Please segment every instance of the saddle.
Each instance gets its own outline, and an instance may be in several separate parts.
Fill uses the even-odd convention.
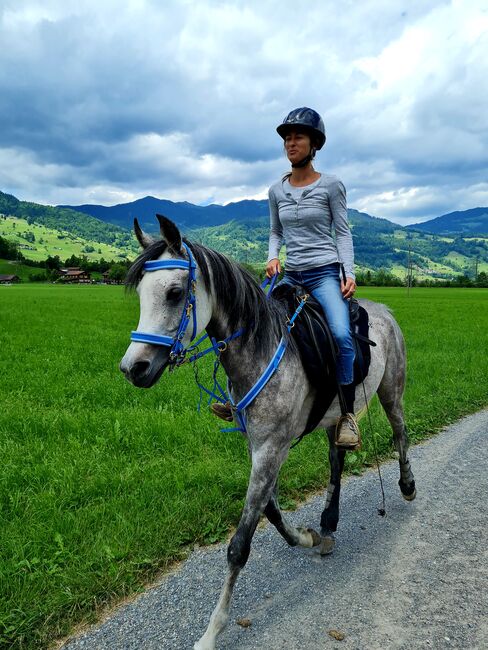
[[[291,332],[298,349],[307,377],[316,390],[316,396],[305,429],[299,439],[315,429],[339,391],[336,375],[336,361],[339,353],[339,349],[328,324],[326,317],[318,301],[309,294],[305,305],[296,320]],[[367,376],[371,358],[370,345],[377,345],[368,338],[369,326],[367,311],[354,299],[350,299],[349,304],[350,308],[351,330],[356,353],[354,364],[354,386],[358,384]],[[272,297],[283,303],[290,317],[295,311],[303,295],[307,294],[305,287],[280,284],[273,290]]]

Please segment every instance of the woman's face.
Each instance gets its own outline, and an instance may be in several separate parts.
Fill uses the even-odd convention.
[[[290,130],[286,136],[285,135],[284,145],[287,156],[289,160],[292,164],[301,160],[310,154],[311,146],[311,140],[309,135],[298,130]]]

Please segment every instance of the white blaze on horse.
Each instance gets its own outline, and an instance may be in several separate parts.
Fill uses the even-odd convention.
[[[262,376],[281,341],[288,336],[285,308],[279,301],[266,299],[266,295],[248,272],[218,252],[197,244],[183,241],[179,231],[173,222],[158,214],[162,238],[155,240],[143,233],[135,220],[135,231],[143,251],[128,273],[128,284],[136,288],[140,299],[140,321],[119,368],[135,386],[149,388],[157,382],[165,368],[181,359],[193,339],[206,331],[215,341],[223,341],[242,328],[243,334],[228,342],[219,357],[232,387],[232,402],[237,405]],[[195,650],[211,650],[216,647],[216,638],[226,625],[234,584],[249,555],[252,537],[263,513],[291,546],[318,547],[322,555],[331,552],[339,518],[340,481],[346,451],[334,445],[335,424],[342,413],[337,397],[332,403],[319,425],[328,431],[331,475],[319,532],[309,528],[293,527],[282,515],[276,498],[279,470],[286,458],[292,441],[306,428],[308,417],[316,396],[316,390],[309,381],[296,346],[290,340],[278,371],[270,377],[263,389],[245,409],[245,426],[252,466],[246,498],[240,521],[228,547],[228,570],[219,599],[205,633],[195,645]],[[402,403],[405,381],[406,360],[404,340],[398,325],[386,306],[366,300],[359,300],[367,310],[376,345],[372,350],[369,371],[363,383],[367,402],[377,393],[393,430],[393,442],[399,454],[401,493],[408,500],[415,498],[415,483],[407,456],[408,441]],[[367,406],[362,389],[356,397],[356,412],[362,411]]]

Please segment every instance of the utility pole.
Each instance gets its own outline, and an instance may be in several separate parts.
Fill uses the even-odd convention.
[[[410,294],[410,290],[412,279],[412,273],[411,252],[411,244],[409,244],[408,249],[407,273],[407,296],[411,295]]]
[[[478,257],[476,257],[475,260],[475,278],[474,276],[475,281],[477,280],[478,276]]]

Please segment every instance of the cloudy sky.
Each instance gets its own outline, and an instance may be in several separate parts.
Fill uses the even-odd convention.
[[[275,127],[293,107],[308,105],[322,113],[327,131],[327,145],[317,156],[316,169],[338,175],[347,186],[349,206],[403,224],[425,220],[447,212],[488,205],[488,12],[482,0],[307,0],[250,0],[246,1],[185,0],[0,0],[0,189],[22,199],[51,204],[121,203],[148,195],[203,204],[267,196],[267,187],[288,168]]]

